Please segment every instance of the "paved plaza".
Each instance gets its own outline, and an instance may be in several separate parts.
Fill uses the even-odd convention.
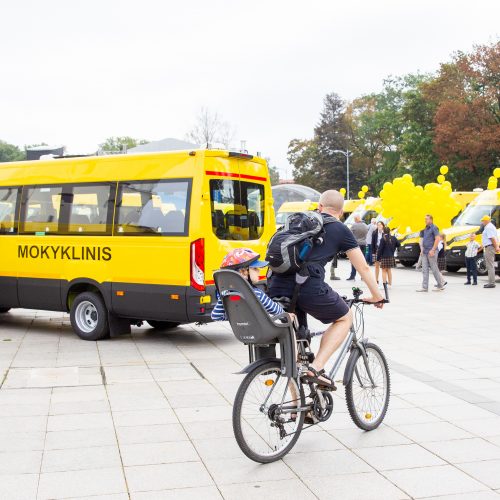
[[[234,440],[231,422],[231,405],[242,376],[233,374],[247,361],[247,350],[233,338],[227,324],[187,325],[163,334],[146,327],[133,328],[133,335],[96,343],[79,340],[72,332],[67,314],[18,309],[0,318],[0,500],[81,498],[118,500],[209,499],[381,499],[431,498],[484,500],[500,498],[500,328],[499,319],[500,287],[492,290],[463,285],[464,274],[449,275],[446,292],[414,293],[422,276],[414,270],[397,269],[390,303],[382,311],[366,307],[366,335],[381,346],[389,359],[392,378],[392,397],[384,425],[370,433],[361,432],[350,420],[340,387],[336,394],[334,415],[328,422],[305,431],[292,451],[284,460],[266,466],[253,463],[242,454]],[[348,293],[352,282],[337,281],[337,288]],[[347,262],[341,261],[339,275],[348,276]]]

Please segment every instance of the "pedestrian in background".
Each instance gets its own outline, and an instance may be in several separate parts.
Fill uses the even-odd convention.
[[[366,261],[366,248],[368,228],[367,224],[364,223],[359,215],[355,215],[354,218],[355,222],[350,228],[358,244],[360,249],[365,257]],[[355,267],[351,264],[351,272],[349,278],[346,280],[354,280],[356,275],[356,271]]]
[[[383,283],[387,283],[388,286],[392,286],[392,268],[396,267],[395,256],[395,251],[400,245],[399,241],[395,237],[391,235],[389,227],[385,227],[383,231],[383,235],[378,246],[377,255],[377,262],[379,260],[382,271],[382,277]]]
[[[373,233],[377,230],[377,223],[376,218],[372,218],[368,230],[366,237],[366,245],[367,243],[366,252],[366,258],[368,265],[372,265],[373,263],[372,237]]]
[[[429,284],[429,273],[431,270],[438,286],[433,291],[444,291],[445,283],[443,280],[437,264],[437,247],[440,240],[438,227],[434,224],[432,215],[425,215],[425,221],[426,225],[423,230],[422,243],[422,267],[423,279],[421,288],[416,290],[419,292],[427,292]]]
[[[472,285],[477,285],[477,278],[478,274],[477,263],[477,257],[478,251],[480,251],[482,247],[475,241],[476,235],[475,233],[471,233],[469,242],[467,244],[466,248],[465,255],[467,274],[467,280],[463,285],[471,285],[471,277],[472,279]]]
[[[385,227],[384,222],[380,221],[377,224],[377,230],[373,232],[371,242],[374,262],[375,268],[375,278],[378,285],[379,283],[380,263],[377,259],[377,255],[378,247],[382,238]]]
[[[484,226],[484,229],[482,233],[482,243],[485,262],[488,274],[488,283],[484,285],[484,288],[495,288],[495,253],[500,251],[497,239],[497,233],[496,228],[492,222],[491,217],[486,215],[482,217],[481,222]]]
[[[443,232],[439,236],[439,242],[437,248],[437,254],[438,268],[440,272],[442,281],[445,287],[447,283],[444,278],[443,273],[446,269],[446,259],[445,255],[446,249],[446,236]],[[433,286],[437,287],[438,283]]]

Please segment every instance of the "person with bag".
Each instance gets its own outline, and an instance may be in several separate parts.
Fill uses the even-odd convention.
[[[380,220],[377,224],[377,230],[373,231],[371,245],[373,254],[373,258],[375,267],[375,278],[377,285],[379,284],[380,262],[377,258],[378,247],[382,239],[383,234],[385,227],[385,223]]]
[[[392,268],[396,267],[395,258],[395,250],[400,247],[400,243],[390,232],[390,228],[386,227],[385,226],[381,240],[378,246],[377,255],[377,260],[380,264],[382,271],[382,277],[383,283],[387,283],[389,287],[392,286]]]
[[[364,257],[350,229],[338,220],[342,218],[344,198],[337,190],[328,190],[321,195],[318,208],[323,222],[321,236],[318,232],[312,240],[313,244],[301,265],[299,271],[285,272],[280,262],[284,260],[291,262],[296,259],[288,257],[276,259],[277,249],[285,247],[286,234],[277,234],[271,239],[266,257],[270,264],[272,274],[269,278],[269,290],[271,298],[285,296],[293,299],[300,310],[329,325],[322,337],[319,350],[304,377],[304,381],[315,383],[330,389],[334,388],[334,383],[325,376],[324,366],[346,337],[352,324],[352,313],[343,298],[325,282],[325,266],[339,252],[344,252],[368,287],[372,295],[365,300],[381,308],[383,304],[383,298],[379,291]],[[276,258],[272,259],[270,254],[274,254]],[[302,237],[297,234],[296,240]]]

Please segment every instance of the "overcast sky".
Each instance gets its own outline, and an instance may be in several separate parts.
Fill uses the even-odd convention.
[[[114,135],[126,135],[153,140],[169,137],[184,138],[202,105],[216,111],[235,127],[235,144],[244,139],[250,152],[262,151],[286,174],[286,151],[290,139],[311,137],[325,94],[334,91],[347,99],[379,90],[385,77],[418,71],[432,72],[456,50],[469,51],[474,44],[496,41],[500,35],[500,0],[350,0],[342,2],[334,0],[173,1],[169,0],[0,0],[0,139],[19,145],[34,143],[64,144],[73,153],[93,152],[105,138]]]

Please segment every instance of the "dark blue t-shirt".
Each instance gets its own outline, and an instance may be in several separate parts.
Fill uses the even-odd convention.
[[[309,278],[301,288],[301,293],[306,292],[314,292],[319,289],[325,277],[325,266],[330,261],[340,252],[345,252],[358,247],[357,241],[349,228],[341,222],[332,222],[324,225],[325,234],[323,244],[314,246],[307,260],[308,261],[307,268],[309,272]],[[291,296],[295,285],[295,274],[291,275],[273,275],[270,280],[270,293],[272,297],[285,296]],[[324,217],[328,214],[322,214]]]

